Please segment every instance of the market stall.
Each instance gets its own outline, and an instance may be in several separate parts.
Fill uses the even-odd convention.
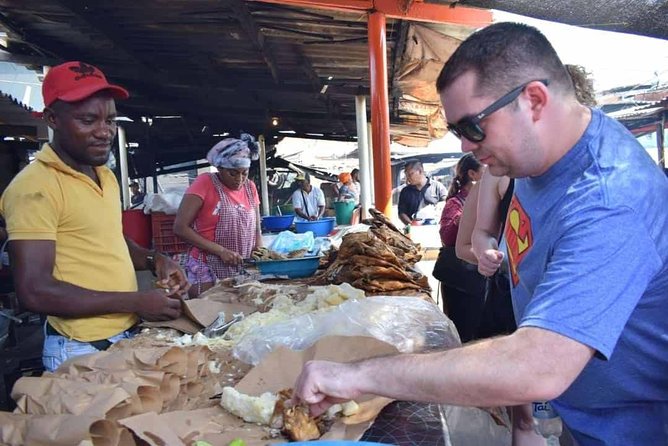
[[[117,343],[107,351],[80,357],[64,364],[53,374],[19,379],[11,393],[18,406],[14,413],[0,413],[0,442],[4,444],[192,445],[201,440],[213,445],[227,445],[238,437],[248,445],[261,445],[297,439],[367,439],[396,445],[445,444],[462,445],[509,444],[509,434],[502,411],[399,402],[367,395],[325,418],[311,419],[304,407],[290,407],[289,391],[304,363],[312,358],[347,361],[402,352],[426,352],[460,346],[455,328],[429,297],[426,278],[411,269],[420,257],[420,249],[377,212],[366,230],[343,236],[339,247],[322,260],[322,268],[312,277],[288,280],[262,275],[250,265],[246,275],[225,280],[193,300],[185,300],[183,317],[170,322],[148,323],[137,337]]]

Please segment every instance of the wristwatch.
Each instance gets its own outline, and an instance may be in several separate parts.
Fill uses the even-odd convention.
[[[158,254],[157,252],[150,252],[150,253],[146,255],[145,260],[146,267],[155,277],[156,275],[156,270],[155,259]]]

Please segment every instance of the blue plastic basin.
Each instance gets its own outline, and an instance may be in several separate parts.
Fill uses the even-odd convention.
[[[324,217],[319,220],[315,221],[295,221],[295,229],[297,233],[303,233],[308,231],[312,231],[316,237],[324,237],[328,235],[335,227],[336,217]]]
[[[272,274],[284,276],[291,278],[302,278],[312,276],[319,266],[319,256],[312,256],[310,257],[306,257],[293,259],[279,260],[266,260],[256,261],[256,264],[261,274]]]
[[[287,230],[292,225],[294,218],[294,214],[287,214],[289,215],[273,216],[266,216],[262,217],[262,224],[265,230],[270,232],[273,231],[280,231]]]

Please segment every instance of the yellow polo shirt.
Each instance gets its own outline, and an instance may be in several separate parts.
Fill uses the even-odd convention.
[[[119,188],[115,175],[106,167],[95,167],[100,182],[101,188],[90,178],[66,165],[46,143],[36,156],[36,160],[20,172],[12,181],[0,199],[0,212],[4,215],[10,240],[55,240],[56,255],[53,276],[58,280],[91,290],[128,292],[137,291],[136,275],[122,232],[121,207]],[[58,332],[73,339],[85,342],[103,339],[113,336],[129,328],[137,322],[137,315],[128,313],[118,313],[80,318],[65,318],[49,316],[48,321]]]

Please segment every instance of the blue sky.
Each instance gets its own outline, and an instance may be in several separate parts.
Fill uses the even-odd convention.
[[[596,91],[606,90],[610,88],[648,82],[658,79],[664,83],[668,83],[668,40],[657,39],[629,34],[589,29],[540,20],[494,10],[494,21],[512,21],[524,23],[534,26],[543,32],[555,48],[564,63],[577,64],[584,66],[592,73]]]

